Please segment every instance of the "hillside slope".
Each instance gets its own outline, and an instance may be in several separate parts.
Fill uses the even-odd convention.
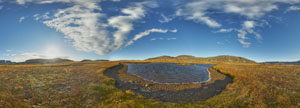
[[[196,57],[188,55],[181,55],[176,57],[166,56],[162,56],[146,59],[147,61],[156,62],[176,62],[193,63],[221,63],[225,62],[234,63],[256,63],[255,61],[251,60],[241,57],[232,56],[228,55],[224,55],[212,57],[205,57],[207,58],[201,57]]]
[[[21,64],[46,64],[57,63],[70,62],[74,62],[72,60],[66,59],[57,58],[53,59],[31,59],[24,61],[26,62],[18,63]]]

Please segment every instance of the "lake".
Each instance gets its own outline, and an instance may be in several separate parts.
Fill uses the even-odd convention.
[[[131,63],[127,63],[128,69],[128,73],[136,76],[141,78],[145,80],[151,81],[155,83],[164,84],[180,84],[197,83],[201,83],[206,82],[210,80],[210,74],[207,69],[208,68],[214,66],[212,65],[204,64],[184,65],[178,65],[175,63],[141,63],[137,64]]]

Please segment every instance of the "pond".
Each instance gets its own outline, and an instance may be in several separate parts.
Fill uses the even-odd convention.
[[[174,63],[143,63],[137,64],[129,63],[127,64],[128,68],[128,73],[136,76],[141,78],[145,80],[151,81],[155,83],[164,84],[180,84],[197,83],[201,83],[206,82],[210,80],[210,74],[207,69],[208,68],[213,66],[214,65],[203,64],[183,65],[178,65]]]

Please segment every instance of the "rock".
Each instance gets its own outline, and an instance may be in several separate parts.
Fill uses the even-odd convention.
[[[136,87],[131,88],[134,90],[137,90],[139,88],[135,86]]]
[[[125,93],[130,95],[134,95],[134,92],[130,90],[126,90]]]
[[[145,89],[141,89],[142,92],[151,92],[149,90]]]
[[[150,86],[147,82],[144,86],[145,88],[146,86],[146,88]]]
[[[93,100],[89,99],[86,101],[88,104],[92,104],[93,102]]]
[[[23,89],[25,87],[21,86],[16,86],[15,89]]]
[[[127,81],[130,83],[134,83],[134,81],[132,80]]]

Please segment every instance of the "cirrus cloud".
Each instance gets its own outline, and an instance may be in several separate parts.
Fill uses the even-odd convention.
[[[23,5],[27,3],[45,4],[56,3],[67,3],[69,7],[62,9],[58,9],[53,15],[48,12],[44,14],[34,14],[35,19],[43,22],[47,26],[65,35],[65,38],[70,39],[73,43],[74,48],[80,51],[89,52],[94,52],[98,54],[106,54],[110,52],[132,44],[135,41],[154,32],[159,32],[157,31],[146,31],[140,34],[138,34],[128,42],[126,42],[128,36],[135,28],[135,24],[147,17],[148,9],[154,8],[158,7],[158,3],[151,1],[128,3],[131,4],[120,9],[120,15],[109,16],[108,13],[104,13],[100,5],[102,1],[109,1],[107,0],[16,0],[17,4]],[[271,11],[279,9],[278,3],[295,4],[300,2],[300,0],[193,0],[191,1],[179,2],[183,4],[176,3],[176,10],[172,10],[177,14],[167,16],[161,13],[158,14],[163,18],[157,21],[164,23],[170,22],[177,17],[181,17],[187,20],[206,25],[214,29],[218,29],[217,33],[223,33],[235,31],[237,34],[238,41],[246,48],[251,47],[251,42],[247,42],[247,39],[250,39],[249,35],[253,35],[257,40],[261,40],[262,36],[256,31],[256,27],[260,26],[260,19]],[[243,20],[239,22],[239,27],[226,29],[222,27],[226,26],[222,22],[223,19],[218,19],[210,13],[212,11],[219,12],[223,14],[234,14],[243,17]],[[287,10],[297,10],[300,7],[292,6]],[[120,0],[108,0],[115,2],[120,2]],[[177,32],[177,29],[172,31]],[[19,19],[21,23],[23,20]]]
[[[289,11],[296,11],[300,10],[300,6],[291,6],[286,10]]]
[[[141,19],[144,17],[145,17],[146,12],[145,7],[157,7],[157,4],[152,2],[139,2],[141,3],[136,3],[129,7],[130,8],[122,9],[121,12],[126,15],[124,15],[112,17],[108,19],[108,24],[112,27],[117,29],[117,31],[113,34],[114,40],[114,42],[112,48],[114,50],[116,50],[120,48],[124,45],[124,41],[127,37],[128,33],[134,29],[133,26],[133,22]]]
[[[164,33],[171,32],[176,33],[177,31],[177,29],[171,30],[164,29],[160,29],[152,28],[154,29],[150,29],[140,33],[134,36],[134,38],[125,45],[128,46],[132,44],[139,39],[146,36],[150,35],[150,33]]]
[[[19,23],[24,22],[22,21],[26,18],[23,16],[19,18]]]
[[[154,2],[137,2],[132,4],[126,8],[121,9],[121,12],[123,15],[108,17],[105,13],[101,12],[101,7],[95,4],[100,0],[86,0],[90,2],[62,0],[62,2],[71,2],[75,5],[65,9],[61,9],[57,10],[53,16],[49,16],[49,12],[42,15],[35,14],[34,16],[36,20],[41,20],[47,26],[55,29],[59,32],[64,33],[65,37],[73,41],[73,45],[77,50],[87,52],[94,52],[101,55],[106,54],[112,51],[117,50],[123,47],[126,47],[124,42],[128,35],[134,28],[134,23],[139,20],[145,17],[146,13],[146,8],[154,8],[158,5]],[[40,3],[48,3],[59,2],[59,0],[50,0],[47,2],[42,2],[34,1]],[[112,28],[116,31],[108,30]]]
[[[218,31],[216,31],[216,33],[225,32],[230,32],[234,30],[238,32],[237,36],[240,43],[246,48],[250,47],[251,43],[244,40],[248,39],[247,34],[251,34],[255,35],[255,38],[260,40],[262,39],[261,35],[254,30],[257,25],[257,21],[269,12],[278,9],[278,3],[294,4],[299,3],[300,3],[300,0],[194,0],[190,2],[188,2],[181,7],[178,8],[176,14],[177,16],[181,16],[185,18],[185,20],[191,20],[197,23],[202,23],[212,28],[218,28],[222,27],[222,24],[217,20],[212,18],[208,13],[210,13],[210,10],[216,10],[220,12],[241,15],[239,16],[244,16],[247,20],[243,21],[241,25],[241,28],[231,29],[221,29]],[[293,6],[288,9],[289,10],[298,10],[298,8],[294,6]]]

